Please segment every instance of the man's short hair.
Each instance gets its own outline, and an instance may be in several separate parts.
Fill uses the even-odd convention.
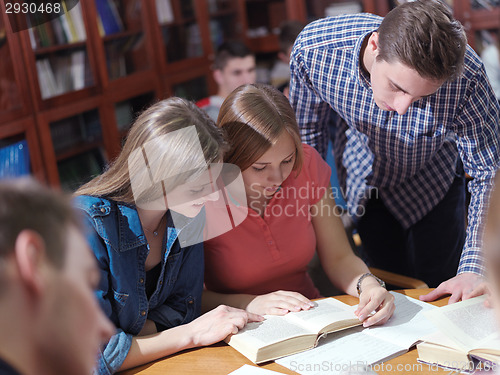
[[[17,179],[0,181],[0,260],[13,252],[18,235],[24,230],[32,230],[40,235],[44,241],[48,260],[57,268],[62,268],[65,257],[65,242],[68,226],[72,224],[79,226],[68,196],[53,191],[30,178]]]
[[[454,19],[451,10],[442,0],[418,0],[417,1],[405,3],[393,9],[383,20],[378,30],[379,38],[379,53],[376,59],[390,63],[399,62],[415,70],[423,77],[438,80],[448,80],[456,78],[461,74],[467,43],[466,34],[460,22]]]
[[[280,51],[286,54],[288,53],[288,49],[293,45],[297,37],[304,27],[305,26],[302,22],[295,20],[286,21],[281,25],[279,37],[279,43]]]
[[[213,70],[223,70],[227,64],[229,60],[236,58],[244,58],[248,56],[254,56],[253,52],[243,43],[238,41],[228,41],[221,44],[218,48],[215,57],[213,65]]]

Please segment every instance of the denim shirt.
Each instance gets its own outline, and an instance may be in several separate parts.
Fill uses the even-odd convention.
[[[97,374],[112,374],[120,368],[131,347],[132,338],[139,333],[148,318],[166,329],[190,322],[200,315],[204,265],[202,243],[181,248],[178,237],[179,233],[190,228],[205,217],[202,213],[181,228],[175,228],[168,212],[167,228],[163,241],[161,271],[156,288],[149,301],[146,295],[146,277],[145,262],[149,252],[149,246],[142,228],[136,208],[128,204],[91,196],[77,196],[74,201],[74,205],[85,212],[86,236],[95,255],[101,272],[101,280],[96,294],[99,302],[105,313],[115,325],[117,329],[116,333],[101,350],[98,361]]]

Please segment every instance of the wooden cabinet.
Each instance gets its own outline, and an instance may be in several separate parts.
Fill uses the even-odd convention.
[[[59,3],[62,10],[58,15],[40,14],[28,18],[21,14],[7,14],[4,2],[0,3],[2,14],[0,18],[0,151],[9,146],[15,151],[24,151],[29,161],[29,172],[52,186],[73,190],[103,169],[106,164],[118,155],[129,126],[140,111],[156,100],[175,95],[197,100],[217,92],[210,68],[215,50],[226,39],[242,39],[257,53],[274,53],[278,50],[277,29],[283,20],[294,19],[305,22],[310,18],[307,0],[65,0]],[[375,5],[382,2],[362,0],[365,10],[378,12]]]
[[[250,48],[258,54],[278,52],[279,48],[278,37],[280,25],[286,20],[297,20],[305,24],[315,19],[321,18],[325,16],[325,9],[329,6],[336,3],[341,4],[345,4],[346,0],[241,0],[240,4],[243,17],[243,27],[246,31],[245,37],[245,41]],[[360,9],[364,12],[373,13],[383,16],[388,13],[391,8],[391,2],[388,0],[361,0],[350,2],[359,3]]]
[[[24,59],[20,43],[19,34],[14,32],[8,19],[0,17],[0,176],[13,176],[21,174],[30,173],[42,181],[47,180],[42,160],[35,119],[33,112],[33,103],[29,87],[29,76],[24,66]],[[0,8],[5,15],[5,5],[0,2]]]
[[[241,37],[243,30],[240,26],[240,2],[229,0],[93,0],[84,1],[66,0],[61,3],[62,11],[58,18],[45,15],[27,18],[23,15],[7,15],[3,2],[0,23],[0,149],[12,146],[16,150],[24,145],[30,160],[30,173],[53,186],[73,190],[101,171],[107,163],[118,155],[129,127],[137,114],[154,101],[173,95],[198,100],[217,90],[211,77],[210,64],[215,49],[224,39]],[[11,25],[26,24],[23,30],[14,32]]]
[[[468,42],[477,52],[480,52],[482,46],[481,43],[481,31],[493,31],[498,34],[500,27],[500,5],[498,2],[485,0],[480,2],[474,2],[471,0],[453,0],[453,6],[454,16],[463,24],[467,34]],[[473,3],[478,6],[477,7],[473,7]]]

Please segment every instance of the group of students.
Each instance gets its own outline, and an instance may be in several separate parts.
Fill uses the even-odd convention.
[[[187,100],[173,97],[156,103],[137,116],[121,152],[103,173],[79,189],[70,204],[53,192],[29,183],[3,183],[0,187],[0,325],[3,339],[0,345],[0,374],[89,373],[95,364],[98,374],[112,374],[186,349],[215,343],[268,313],[280,315],[313,307],[311,299],[321,297],[306,270],[316,251],[329,280],[342,291],[361,299],[355,313],[365,326],[385,323],[395,311],[394,298],[353,252],[340,219],[330,184],[330,169],[321,156],[328,127],[335,130],[336,157],[352,213],[363,203],[367,212],[360,219],[361,235],[370,260],[413,276],[424,275],[434,284],[445,281],[432,293],[422,299],[431,300],[446,292],[452,294],[451,302],[483,292],[484,255],[480,248],[488,197],[500,157],[498,145],[498,106],[477,56],[467,47],[463,30],[440,1],[420,0],[399,6],[383,19],[370,15],[354,15],[316,21],[305,28],[296,41],[291,58],[290,101],[275,88],[261,84],[245,84],[230,92],[223,102],[215,124],[203,110]],[[493,196],[486,233],[492,280],[498,280],[498,199]],[[468,235],[465,242],[463,191],[463,170],[461,161],[474,180]],[[448,229],[454,244],[437,242],[444,249],[435,249],[435,227]],[[458,275],[445,282],[457,268],[464,240],[465,247]],[[90,292],[95,288],[98,304]],[[496,299],[499,287],[493,282]],[[368,190],[368,201],[361,201]]]

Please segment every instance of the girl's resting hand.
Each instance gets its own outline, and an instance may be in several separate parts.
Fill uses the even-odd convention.
[[[364,327],[375,325],[380,325],[386,323],[392,315],[395,309],[394,298],[388,291],[377,283],[374,283],[369,285],[363,286],[362,292],[359,299],[359,304],[355,314],[363,324]],[[370,314],[373,310],[376,313],[371,316]]]
[[[209,345],[221,341],[231,334],[235,334],[249,322],[255,321],[256,322],[265,320],[263,317],[243,310],[223,305],[221,305],[216,308],[204,314],[188,324],[192,346],[195,347]]]
[[[273,315],[283,315],[293,311],[308,310],[315,305],[307,298],[300,293],[288,291],[277,291],[268,294],[256,296],[247,306],[246,309],[249,312],[262,315],[266,314]]]

